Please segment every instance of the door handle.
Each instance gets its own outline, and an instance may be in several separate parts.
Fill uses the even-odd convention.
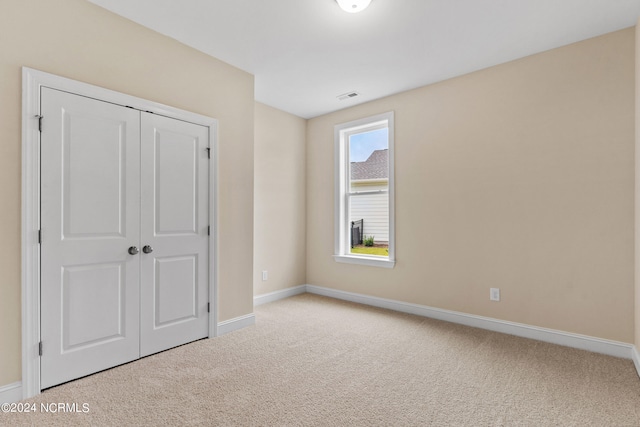
[[[128,248],[128,253],[132,255],[135,255],[139,253],[139,251],[137,247],[136,246],[132,246]]]
[[[149,245],[145,245],[143,248],[143,252],[146,254],[148,254],[152,252],[153,252],[153,248]]]

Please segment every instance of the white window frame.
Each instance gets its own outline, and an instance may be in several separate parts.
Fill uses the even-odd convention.
[[[336,125],[334,129],[335,153],[335,222],[335,247],[334,258],[336,262],[356,264],[388,268],[393,268],[395,264],[395,217],[394,176],[394,111]],[[351,135],[383,128],[388,128],[388,149],[389,171],[388,185],[389,205],[389,247],[388,257],[350,254],[350,228],[348,223],[349,215],[349,202],[350,198],[358,195],[380,193],[380,190],[351,193],[349,187],[349,146],[348,142]]]

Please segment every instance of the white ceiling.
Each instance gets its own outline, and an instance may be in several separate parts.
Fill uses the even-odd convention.
[[[88,0],[94,3],[255,75],[255,100],[305,118],[308,118],[439,81],[564,45],[635,25],[640,14],[640,0],[373,0],[367,10],[357,14],[344,13],[333,0]],[[361,95],[341,102],[336,96],[353,91]]]

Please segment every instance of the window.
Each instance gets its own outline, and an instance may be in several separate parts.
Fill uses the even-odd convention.
[[[395,264],[394,247],[394,192],[393,111],[375,116],[335,126],[334,134],[335,140],[335,256],[335,261],[392,268]]]

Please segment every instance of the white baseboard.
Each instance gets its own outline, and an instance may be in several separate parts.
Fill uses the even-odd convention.
[[[218,323],[218,336],[219,336],[241,329],[255,324],[255,315],[252,313],[224,321]]]
[[[0,403],[12,403],[17,402],[23,399],[23,395],[22,384],[21,382],[17,382],[3,386],[0,386]]]
[[[632,359],[634,363],[638,375],[640,378],[640,354],[636,345],[632,349]]]
[[[640,374],[640,359],[634,346],[630,344],[556,330],[463,313],[387,299],[370,296],[310,285],[306,285],[306,291],[310,293],[411,314],[508,334],[594,352],[633,360]]]
[[[271,302],[283,299],[296,295],[307,292],[305,284],[298,286],[276,291],[265,294],[254,296],[254,307]]]

